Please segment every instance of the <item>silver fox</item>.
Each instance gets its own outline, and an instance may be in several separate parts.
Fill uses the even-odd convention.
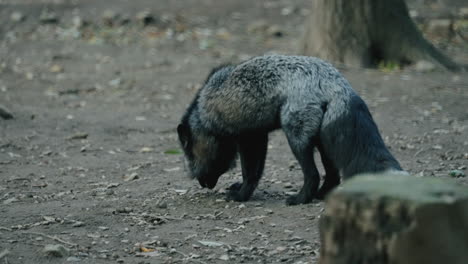
[[[262,175],[267,151],[268,132],[280,128],[284,131],[291,149],[302,169],[304,176],[304,185],[297,195],[288,197],[287,204],[293,205],[311,202],[314,198],[321,199],[332,189],[340,183],[340,173],[345,179],[360,173],[382,172],[387,170],[402,171],[400,165],[386,147],[375,123],[365,103],[352,88],[346,79],[330,64],[317,58],[301,56],[268,55],[253,58],[237,65],[225,65],[213,70],[187,110],[177,128],[179,139],[185,155],[191,175],[198,180],[202,187],[214,188],[220,176],[232,167],[238,153],[241,162],[243,182],[234,184],[229,188],[228,199],[238,201],[246,201],[251,197]],[[323,184],[319,190],[320,176],[315,163],[313,153],[315,148],[319,150],[326,173]]]

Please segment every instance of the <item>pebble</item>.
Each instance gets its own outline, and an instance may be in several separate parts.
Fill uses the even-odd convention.
[[[136,19],[141,25],[146,26],[155,23],[155,19],[153,15],[148,11],[146,10],[142,11],[141,11],[136,14]]]
[[[228,255],[226,254],[222,255],[218,258],[221,260],[228,261],[230,259]]]
[[[465,173],[463,171],[459,170],[451,170],[449,173],[449,175],[455,178],[465,177]]]
[[[168,204],[164,201],[160,201],[159,203],[158,201],[157,207],[161,209],[166,209],[168,208]]]
[[[20,22],[24,21],[25,17],[21,12],[16,11],[14,12],[10,15],[10,19],[14,22]]]
[[[53,12],[48,10],[44,10],[41,14],[39,18],[39,21],[44,24],[53,24],[58,23],[59,20],[57,14]]]
[[[436,66],[432,63],[428,61],[423,60],[416,62],[415,66],[414,66],[416,71],[421,72],[429,72],[435,70]]]
[[[61,245],[56,244],[56,245],[49,244],[44,247],[43,252],[46,256],[60,257],[64,257],[68,255],[70,250],[67,248]]]
[[[81,259],[77,257],[71,256],[72,257],[68,257],[66,261],[69,262],[77,262],[81,261]]]
[[[13,119],[13,116],[11,112],[5,107],[1,105],[0,106],[0,117],[7,120],[9,119]]]

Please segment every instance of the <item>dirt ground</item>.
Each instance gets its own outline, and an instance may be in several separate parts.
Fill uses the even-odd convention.
[[[290,54],[296,53],[311,1],[264,0],[260,1],[170,0],[102,1],[0,0],[0,102],[15,118],[10,120],[0,119],[0,263],[280,263],[313,263],[317,261],[320,244],[317,224],[324,206],[322,202],[289,207],[284,204],[286,196],[302,186],[302,174],[281,131],[271,133],[268,157],[264,176],[251,201],[245,203],[227,202],[223,199],[226,187],[240,179],[239,168],[223,176],[214,191],[204,189],[186,176],[175,131],[176,125],[195,92],[212,67],[224,62],[237,62],[256,55],[272,52]],[[402,70],[380,69],[381,70],[339,68],[368,104],[387,144],[406,170],[419,177],[442,177],[468,185],[468,177],[451,177],[452,170],[467,173],[468,155],[468,74],[439,71],[421,72],[411,68]],[[412,9],[431,16],[457,10],[464,1],[452,1],[448,6],[440,5],[440,1],[410,1]],[[468,42],[442,41],[437,45],[458,62],[468,64]],[[45,245],[63,245],[61,249],[44,251]],[[148,9],[152,15],[143,14]]]

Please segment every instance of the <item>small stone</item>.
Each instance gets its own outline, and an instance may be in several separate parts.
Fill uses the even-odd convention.
[[[247,26],[247,32],[250,34],[254,34],[263,33],[268,29],[268,25],[266,21],[262,20],[258,20],[251,23]]]
[[[11,112],[5,107],[1,105],[0,106],[0,117],[6,120],[11,119],[13,119],[13,116]]]
[[[20,22],[24,21],[25,17],[21,12],[16,11],[14,12],[10,15],[10,19],[14,22]]]
[[[145,11],[138,12],[136,15],[136,19],[141,25],[146,26],[150,25],[155,23],[155,19],[154,17],[149,11],[145,10]]]
[[[85,24],[81,17],[77,16],[74,16],[72,19],[72,21],[73,27],[77,28],[81,28]]]
[[[144,153],[148,153],[153,151],[154,149],[150,147],[142,147],[139,151],[139,152]]]
[[[450,176],[456,178],[465,177],[465,173],[463,171],[459,170],[451,170],[449,173]]]
[[[118,14],[112,10],[106,10],[102,13],[102,17],[101,15],[104,24],[108,26],[110,26],[114,25],[116,20],[117,20],[118,16]]]
[[[427,29],[428,33],[436,37],[438,37],[446,39],[450,39],[453,35],[453,30],[452,26],[453,23],[451,19],[433,19],[428,22]]]
[[[3,204],[8,205],[6,204],[11,204],[11,203],[19,201],[17,198],[13,197],[8,199],[7,199],[3,201]]]
[[[124,181],[132,181],[138,179],[139,177],[138,173],[134,172],[135,173],[132,173],[128,175],[126,175],[123,177]]]
[[[76,228],[77,227],[81,227],[85,225],[84,222],[80,221],[76,221],[76,222],[72,224],[73,225],[71,226]]]
[[[459,9],[459,13],[460,17],[464,18],[468,18],[468,7],[463,7]]]
[[[418,61],[414,66],[416,71],[421,72],[429,72],[435,70],[435,68],[436,68],[434,64],[428,61],[422,60],[420,61]]]
[[[278,252],[282,252],[286,250],[287,248],[283,246],[280,246],[276,248],[277,253]]]
[[[34,73],[30,72],[27,72],[26,75],[26,79],[29,80],[33,80],[34,78]]]
[[[66,261],[69,262],[80,262],[81,260],[80,258],[73,256],[69,257],[68,257]]]
[[[54,24],[59,22],[58,15],[57,17],[56,13],[49,10],[43,10],[39,18],[39,21],[44,24]]]
[[[63,72],[63,67],[57,64],[55,64],[53,65],[49,68],[49,71],[52,73],[59,73]]]
[[[268,28],[266,32],[269,36],[275,37],[279,38],[284,36],[284,32],[281,28],[281,27],[277,25],[273,25],[269,27]]]
[[[59,257],[63,257],[68,256],[70,250],[67,248],[61,245],[56,244],[56,245],[49,244],[44,247],[43,252],[46,256]]]
[[[72,135],[67,138],[67,140],[72,140],[83,139],[87,139],[89,135],[88,133],[83,132],[79,132],[77,133]]]
[[[226,254],[222,255],[219,257],[219,259],[225,261],[227,261],[231,258]]]
[[[160,201],[159,203],[158,201],[157,207],[161,209],[167,209],[168,207],[167,203],[164,201]]]
[[[246,207],[245,204],[241,204],[237,207],[240,209],[242,209]]]

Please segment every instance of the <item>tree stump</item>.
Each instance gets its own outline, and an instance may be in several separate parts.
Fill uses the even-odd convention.
[[[422,61],[428,61],[437,66],[455,71],[462,68],[446,56],[425,39],[409,16],[408,9],[404,0],[313,0],[310,18],[306,25],[306,30],[300,49],[303,54],[318,57],[336,63],[340,63],[351,66],[366,67],[374,67],[382,63],[405,65]]]
[[[420,178],[404,175],[384,174],[386,175],[369,175],[357,176],[347,181],[339,188],[330,194],[326,200],[325,211],[320,220],[320,233],[322,244],[321,249],[320,264],[437,264],[443,263],[450,264],[468,264],[468,188],[449,181],[445,181],[435,178]]]

